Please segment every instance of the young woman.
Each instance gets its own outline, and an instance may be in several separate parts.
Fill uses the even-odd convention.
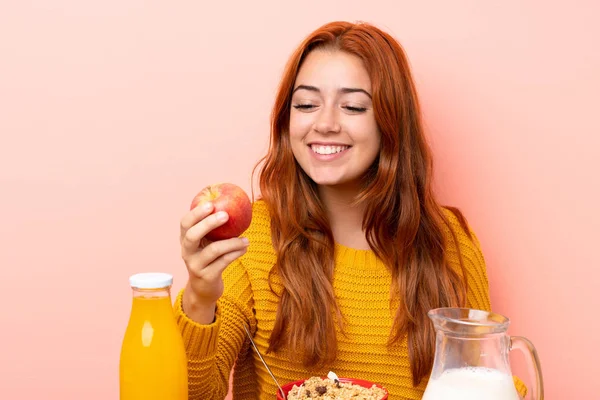
[[[271,144],[260,170],[261,199],[254,203],[252,224],[243,237],[208,243],[203,235],[226,221],[228,215],[212,214],[212,206],[191,210],[181,220],[182,255],[189,273],[189,282],[177,298],[175,310],[188,352],[190,399],[223,399],[227,392],[230,372],[234,367],[233,390],[235,399],[274,399],[278,389],[250,345],[243,326],[249,327],[258,347],[280,384],[334,371],[338,376],[364,379],[386,386],[392,399],[421,399],[433,363],[435,332],[426,312],[436,307],[459,306],[490,310],[485,262],[476,238],[457,209],[441,207],[433,195],[431,154],[424,137],[417,94],[406,57],[400,45],[391,36],[371,25],[336,22],[325,25],[309,35],[292,55],[283,76],[272,113]]]

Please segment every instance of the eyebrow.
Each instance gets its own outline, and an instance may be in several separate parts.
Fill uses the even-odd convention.
[[[360,88],[351,88],[343,87],[345,88],[340,88],[339,91],[345,94],[348,93],[363,93],[367,95],[368,97],[372,99],[372,95],[365,90]],[[308,85],[300,85],[294,89],[292,93],[293,94],[297,91],[302,89],[305,90],[320,93],[320,89],[314,86]]]

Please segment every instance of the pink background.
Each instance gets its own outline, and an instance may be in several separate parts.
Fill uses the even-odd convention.
[[[493,307],[513,320],[510,333],[529,337],[537,346],[543,365],[548,399],[590,399],[600,393],[598,370],[598,272],[600,137],[598,114],[600,90],[600,35],[598,2],[520,1],[370,1],[234,2],[106,0],[3,1],[0,6],[0,260],[2,275],[0,318],[0,392],[5,399],[118,399],[118,355],[130,308],[129,274],[156,269],[175,274],[175,292],[185,283],[186,273],[179,257],[178,224],[194,194],[209,182],[232,181],[250,190],[250,169],[267,148],[269,110],[285,60],[304,35],[325,22],[336,19],[370,21],[394,34],[404,45],[413,66],[436,159],[438,192],[443,202],[461,207],[480,238],[488,263]]]

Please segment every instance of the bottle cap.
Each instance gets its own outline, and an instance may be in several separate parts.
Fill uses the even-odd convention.
[[[150,272],[148,273],[140,273],[130,276],[129,280],[131,288],[146,289],[155,289],[166,288],[171,286],[173,282],[173,277],[171,274],[154,272]]]

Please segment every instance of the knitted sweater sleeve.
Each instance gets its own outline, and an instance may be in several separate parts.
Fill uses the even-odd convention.
[[[183,290],[178,294],[174,306],[174,311],[184,342],[188,359],[188,383],[190,400],[204,400],[217,399],[222,400],[226,396],[229,387],[228,382],[232,368],[243,347],[247,347],[246,336],[243,326],[245,324],[253,331],[256,325],[252,312],[253,302],[248,276],[240,258],[227,267],[223,277],[225,286],[224,294],[217,303],[217,308],[214,323],[207,325],[201,325],[192,320],[183,312],[182,305]]]

